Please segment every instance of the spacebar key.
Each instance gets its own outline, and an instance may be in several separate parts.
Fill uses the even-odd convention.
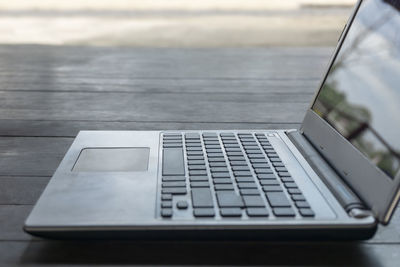
[[[185,175],[184,161],[183,150],[182,148],[164,148],[163,151],[163,167],[162,174],[165,175]]]

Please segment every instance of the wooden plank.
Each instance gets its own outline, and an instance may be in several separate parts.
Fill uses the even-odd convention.
[[[10,92],[0,92],[0,119],[12,119],[39,120],[43,119],[54,120],[115,121],[154,121],[177,122],[224,122],[267,123],[271,122],[278,123],[297,123],[302,120],[312,98],[312,95],[283,96],[278,94],[203,94],[199,93],[179,94],[161,94],[133,93],[129,94],[121,93],[78,93],[62,92],[58,93],[36,92]]]
[[[298,94],[313,94],[319,84],[319,79],[301,79],[296,80],[280,79],[248,79],[236,78],[228,79],[220,78],[216,79],[164,78],[157,79],[145,78],[120,78],[100,79],[95,77],[85,78],[73,78],[57,79],[57,81],[36,81],[30,84],[24,79],[17,78],[12,76],[5,78],[0,73],[0,80],[3,79],[0,83],[0,91],[7,91],[72,92],[102,92],[106,93],[111,92],[153,93],[210,93],[259,93],[273,92],[283,94],[287,94],[291,93]],[[43,73],[36,73],[40,77]]]
[[[398,245],[382,245],[360,244],[348,242],[324,243],[315,242],[310,243],[244,242],[137,242],[121,241],[81,242],[77,241],[63,242],[48,242],[37,241],[33,242],[0,242],[0,256],[3,264],[8,266],[21,265],[72,266],[85,266],[99,264],[103,266],[150,265],[164,266],[171,265],[182,265],[186,266],[201,265],[248,266],[262,265],[275,266],[391,266],[397,266],[400,259],[400,253],[398,253]]]
[[[59,164],[70,145],[72,144],[73,138],[42,138],[26,137],[22,138],[6,137],[0,137],[0,175],[5,176],[51,176]]]
[[[47,184],[50,179],[50,176],[44,177],[37,176],[35,177],[23,177],[15,176],[11,177],[5,176],[0,176],[0,205],[34,205]]]
[[[98,81],[107,80],[119,80],[129,78],[148,78],[152,79],[169,78],[203,78],[210,79],[221,78],[228,79],[235,78],[268,79],[303,80],[320,79],[321,69],[326,65],[326,61],[334,48],[246,48],[188,49],[126,48],[92,47],[23,46],[0,46],[0,55],[2,59],[0,65],[0,75],[4,80],[21,78],[28,83],[48,81],[57,82],[61,80],[68,81],[84,78],[94,78]],[[37,76],[38,71],[43,75]]]

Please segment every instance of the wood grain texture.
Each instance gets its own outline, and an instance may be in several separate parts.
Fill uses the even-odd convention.
[[[128,265],[226,265],[337,266],[398,266],[400,255],[400,213],[398,208],[390,225],[379,229],[374,238],[364,242],[292,242],[141,242],[119,241],[80,241],[58,242],[33,238],[22,231],[24,221],[79,130],[255,129],[298,128],[326,65],[332,48],[182,49],[148,49],[32,46],[0,46],[0,266],[25,265],[67,266],[86,266],[92,264],[100,264],[105,266]]]

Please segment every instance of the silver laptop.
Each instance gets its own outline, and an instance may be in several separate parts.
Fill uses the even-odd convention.
[[[400,2],[387,0],[365,0],[358,3],[343,32],[326,74],[300,128],[291,130],[254,130],[160,131],[81,131],[78,135],[26,221],[24,228],[28,233],[49,238],[131,238],[150,239],[179,238],[200,239],[366,239],[372,237],[379,223],[388,224],[400,195]]]

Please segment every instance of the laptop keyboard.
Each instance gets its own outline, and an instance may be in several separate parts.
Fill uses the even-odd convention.
[[[293,218],[297,216],[304,217],[315,217],[314,213],[310,206],[266,136],[262,133],[219,133],[163,133],[162,138],[163,143],[162,150],[163,154],[160,209],[161,217],[166,218],[174,217],[174,210],[191,210],[195,218],[209,218],[216,217],[218,213],[222,217],[271,217],[271,213],[276,217],[282,217]],[[178,197],[178,201],[172,201]]]

